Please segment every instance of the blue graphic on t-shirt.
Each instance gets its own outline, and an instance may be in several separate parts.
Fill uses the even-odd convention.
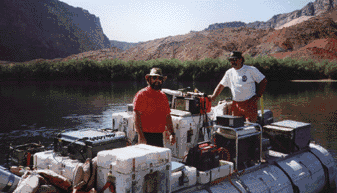
[[[245,82],[247,81],[247,76],[245,75],[243,76],[242,77],[242,81]]]

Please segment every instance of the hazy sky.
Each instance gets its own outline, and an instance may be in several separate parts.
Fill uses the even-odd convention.
[[[315,0],[194,0],[196,1],[188,0],[60,0],[74,7],[80,7],[99,17],[104,32],[110,40],[114,40],[130,42],[136,42],[152,40],[159,38],[189,33],[191,30],[200,31],[206,28],[211,24],[235,21],[241,21],[247,23],[257,21],[266,21],[276,14],[286,13],[303,8],[306,4]]]

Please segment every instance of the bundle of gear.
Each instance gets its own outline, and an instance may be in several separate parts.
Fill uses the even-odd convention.
[[[72,181],[61,175],[51,170],[47,169],[43,169],[31,170],[28,168],[22,169],[24,168],[13,167],[9,170],[14,174],[22,177],[13,193],[25,193],[29,192],[34,193],[56,193],[60,192],[85,193],[96,193],[95,187],[97,168],[97,157],[96,157],[92,159],[87,159],[85,163],[78,164],[74,172],[74,175]]]

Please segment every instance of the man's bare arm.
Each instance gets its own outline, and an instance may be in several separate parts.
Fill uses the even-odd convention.
[[[140,117],[141,113],[142,112],[135,110],[134,113],[135,128],[138,134],[138,141],[139,145],[141,143],[145,143],[145,144],[147,143],[143,133],[142,128],[141,115]]]
[[[225,87],[221,84],[218,84],[213,93],[213,95],[209,95],[208,98],[210,98],[211,101],[214,101],[219,94],[221,93],[224,88]]]

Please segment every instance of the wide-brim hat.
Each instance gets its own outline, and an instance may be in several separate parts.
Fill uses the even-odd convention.
[[[232,51],[228,59],[228,60],[237,59],[243,58],[242,53],[237,51],[233,51],[233,53]]]
[[[160,68],[152,68],[149,74],[148,74],[144,77],[147,79],[151,76],[158,76],[163,77],[164,82],[167,78],[167,76],[163,76],[162,71]]]

